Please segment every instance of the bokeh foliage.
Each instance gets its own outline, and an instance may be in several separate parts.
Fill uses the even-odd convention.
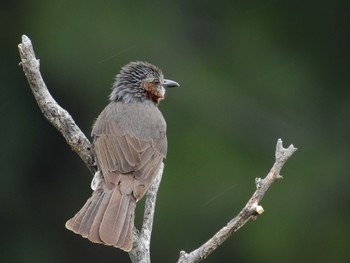
[[[202,243],[240,210],[254,190],[254,177],[264,176],[272,165],[277,138],[282,138],[286,146],[292,143],[300,149],[287,163],[283,171],[284,179],[273,186],[262,203],[266,212],[255,222],[250,222],[204,262],[349,262],[348,246],[350,242],[349,213],[349,114],[350,110],[349,51],[349,10],[345,1],[139,1],[19,1],[2,2],[0,11],[1,33],[1,96],[0,111],[2,119],[0,215],[3,229],[0,248],[3,262],[118,262],[128,262],[127,255],[115,249],[93,244],[65,230],[64,224],[81,206],[89,196],[91,175],[84,165],[65,143],[62,137],[42,116],[35,103],[19,63],[17,47],[22,34],[28,35],[33,42],[45,81],[57,101],[68,110],[85,133],[89,134],[93,121],[106,104],[113,78],[121,66],[132,60],[146,60],[161,67],[166,77],[178,81],[182,88],[169,91],[166,100],[160,106],[168,122],[169,151],[158,199],[152,243],[153,262],[175,262],[180,250],[190,251]],[[141,221],[142,213],[139,205],[137,221]]]

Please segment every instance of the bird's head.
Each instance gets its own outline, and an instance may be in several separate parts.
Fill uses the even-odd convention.
[[[121,69],[120,73],[116,76],[116,80],[113,86],[113,90],[110,96],[110,101],[122,101],[127,103],[141,101],[150,100],[158,105],[160,101],[164,99],[166,90],[167,88],[178,87],[180,86],[177,82],[165,79],[161,70],[157,67],[149,63],[145,62],[130,62]]]

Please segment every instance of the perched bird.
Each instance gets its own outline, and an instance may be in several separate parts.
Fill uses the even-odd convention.
[[[123,67],[116,78],[110,98],[110,102],[97,118],[92,130],[93,141],[91,150],[98,170],[95,175],[92,184],[93,193],[78,213],[65,224],[67,228],[93,242],[116,247],[129,252],[133,246],[133,231],[136,202],[141,199],[155,178],[162,162],[167,153],[166,123],[157,106],[165,96],[166,89],[180,86],[174,81],[165,79],[160,69],[154,65],[144,62],[131,62]]]

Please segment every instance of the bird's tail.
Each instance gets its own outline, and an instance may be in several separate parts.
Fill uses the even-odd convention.
[[[113,190],[105,189],[96,189],[81,210],[71,219],[66,222],[66,228],[86,238],[95,243],[100,243],[106,245],[117,247],[125,251],[131,251],[133,244],[133,235],[134,216],[136,204],[135,198],[129,194],[121,194],[117,186]]]

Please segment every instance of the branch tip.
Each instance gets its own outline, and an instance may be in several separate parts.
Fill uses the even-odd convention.
[[[27,44],[31,45],[31,41],[26,35],[22,35],[22,43],[26,44],[29,45]]]

